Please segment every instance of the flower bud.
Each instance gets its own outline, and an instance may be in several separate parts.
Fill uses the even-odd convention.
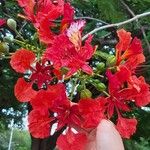
[[[107,63],[106,61],[107,66],[111,66],[110,67],[115,65],[116,63],[116,57],[113,55],[109,56],[107,59]]]
[[[14,38],[12,35],[12,37],[8,36],[6,36],[3,38],[4,42],[8,42],[7,43],[13,42]]]
[[[106,90],[106,87],[104,83],[97,83],[99,84],[95,84],[97,85],[95,86],[98,91],[102,91]]]
[[[95,79],[92,81],[96,84],[98,84],[100,81],[101,80]]]
[[[0,54],[5,54],[9,52],[9,48],[8,43],[4,42],[0,42]]]
[[[103,71],[105,67],[105,63],[101,62],[97,64],[96,63],[96,67],[98,71]]]
[[[10,18],[10,19],[7,20],[7,24],[10,29],[14,31],[16,30],[17,24],[15,20]]]
[[[97,50],[95,54],[96,56],[102,58],[106,60],[110,55],[110,54],[100,51]]]
[[[82,90],[80,94],[80,98],[83,99],[91,98],[92,97],[92,93],[87,89],[83,89],[85,90]]]

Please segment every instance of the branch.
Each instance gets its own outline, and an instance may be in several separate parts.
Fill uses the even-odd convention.
[[[144,29],[139,22],[138,19],[136,20],[137,24],[136,24],[139,29],[140,27],[141,33],[142,31],[143,36],[148,48],[149,54],[150,52],[150,44],[146,36],[145,30]],[[124,1],[125,0],[120,0],[120,1],[122,4],[126,9],[132,16],[133,17],[135,17],[135,14],[131,9]]]
[[[84,39],[88,38],[88,36],[93,34],[101,30],[113,27],[118,27],[125,24],[132,22],[138,19],[139,18],[140,18],[150,15],[150,12],[147,12],[137,15],[134,17],[130,19],[126,20],[122,22],[111,24],[103,26],[96,28],[88,33],[84,36],[83,35],[82,40],[86,40]]]
[[[74,17],[74,20],[78,20],[83,19],[96,21],[101,23],[107,25],[108,23],[102,20],[96,18],[90,17],[84,16],[86,17]],[[50,22],[61,23],[61,20],[53,20],[49,19]]]
[[[96,18],[90,17],[75,17],[74,20],[84,19],[98,21],[96,22],[101,22],[103,24],[107,25],[108,23],[102,20]]]

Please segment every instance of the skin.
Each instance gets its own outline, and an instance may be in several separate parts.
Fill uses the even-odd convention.
[[[90,141],[87,145],[85,149],[86,150],[124,150],[124,148],[122,140],[120,135],[116,129],[115,128],[114,124],[110,121],[106,120],[102,120],[95,131],[91,132],[90,136],[89,134],[89,139]]]

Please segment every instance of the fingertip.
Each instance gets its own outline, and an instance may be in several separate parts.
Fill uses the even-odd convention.
[[[114,125],[111,121],[103,119],[100,123],[97,128],[96,137],[96,142],[97,150],[124,150],[124,148],[122,140],[120,135],[116,129]]]
[[[104,129],[102,130],[109,129],[113,129],[111,128],[115,126],[114,125],[110,120],[102,119],[97,128],[98,130],[102,128]]]

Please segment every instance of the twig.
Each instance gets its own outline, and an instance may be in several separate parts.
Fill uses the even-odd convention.
[[[27,22],[25,20],[22,26],[18,32],[21,33],[23,29],[27,24]]]
[[[146,36],[145,30],[144,29],[139,22],[138,19],[134,20],[138,23],[136,24],[138,28],[140,28],[143,35],[145,41],[147,45],[149,53],[150,53],[150,44]],[[124,1],[125,0],[120,0],[120,1],[122,4],[132,16],[133,17],[137,16],[135,14],[131,9]]]
[[[96,18],[90,17],[85,17],[87,16],[83,17],[75,17],[74,20],[86,19],[87,20],[93,20],[101,23],[107,25],[108,23],[102,20]],[[50,22],[61,23],[61,20],[49,20]]]
[[[134,17],[130,19],[126,20],[122,22],[111,24],[103,26],[96,28],[88,33],[84,36],[83,35],[82,40],[86,40],[84,39],[88,38],[88,36],[93,34],[101,30],[113,27],[118,27],[125,24],[132,22],[138,19],[139,18],[140,18],[150,15],[150,12],[147,12],[137,15]]]
[[[107,25],[108,23],[102,20],[96,18],[90,17],[75,17],[74,20],[84,19],[98,21],[96,22],[101,22],[103,24]]]

